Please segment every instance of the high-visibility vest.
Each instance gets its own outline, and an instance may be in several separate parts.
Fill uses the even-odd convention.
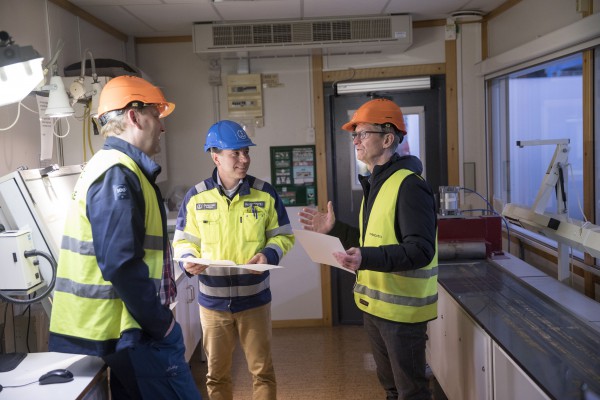
[[[406,323],[414,323],[427,321],[436,318],[437,314],[437,243],[436,252],[431,262],[426,266],[419,269],[387,273],[368,270],[357,270],[357,278],[354,290],[355,302],[359,309],[372,315],[388,320]],[[383,184],[373,204],[366,229],[363,234],[363,216],[364,198],[360,213],[360,242],[362,247],[376,247],[386,245],[399,244],[394,226],[395,221],[394,217],[399,189],[404,179],[414,173],[410,170],[402,169],[392,174]]]
[[[103,279],[95,254],[90,223],[86,215],[86,198],[89,187],[112,166],[121,164],[133,171],[139,179],[145,202],[145,216],[144,261],[149,269],[149,276],[154,282],[158,296],[162,277],[163,265],[163,236],[162,221],[156,191],[135,162],[127,155],[117,150],[100,150],[89,162],[80,176],[73,193],[66,221],[59,257],[50,326],[50,332],[97,341],[105,341],[118,339],[123,331],[140,327],[128,311],[109,281]]]

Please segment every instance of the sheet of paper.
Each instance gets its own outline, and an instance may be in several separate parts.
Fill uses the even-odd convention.
[[[263,272],[268,270],[275,269],[283,268],[282,266],[266,264],[242,264],[236,265],[233,261],[227,260],[212,260],[200,258],[188,257],[183,258],[174,258],[175,261],[191,262],[203,265],[208,265],[212,267],[244,268]]]
[[[294,229],[293,231],[295,236],[307,253],[313,262],[323,264],[330,265],[351,273],[355,274],[355,272],[341,266],[337,261],[333,255],[334,252],[345,252],[343,246],[337,237],[332,236],[311,231]]]
[[[235,262],[228,260],[213,260],[201,258],[187,257],[183,257],[185,258],[174,258],[175,261],[188,262],[190,262],[202,265],[206,265],[213,266],[211,265],[228,266],[236,266]]]
[[[267,271],[273,269],[284,268],[280,265],[262,264],[239,264],[235,267],[250,269],[256,271],[262,271],[260,272]]]

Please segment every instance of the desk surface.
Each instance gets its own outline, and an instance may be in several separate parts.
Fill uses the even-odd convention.
[[[487,261],[479,261],[471,263],[447,265],[440,264],[439,282],[478,323],[544,391],[554,399],[581,399],[581,388],[584,383],[596,393],[600,393],[600,334],[591,324],[568,310],[560,303],[543,294],[520,278]]]
[[[5,387],[0,394],[0,400],[16,400],[40,398],[47,399],[75,399],[85,393],[96,384],[96,380],[105,369],[105,365],[102,359],[97,357],[51,352],[43,353],[29,353],[16,369],[8,372],[0,373],[0,384]],[[74,374],[74,380],[66,383],[41,385],[37,383],[40,376],[53,369],[68,369]],[[36,382],[22,387],[10,388],[5,386],[16,386],[30,382]]]

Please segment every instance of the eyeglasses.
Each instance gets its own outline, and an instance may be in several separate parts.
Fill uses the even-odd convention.
[[[370,134],[385,134],[385,132],[375,131],[361,131],[359,132],[354,132],[351,134],[352,140],[355,140],[357,138],[361,140],[361,141],[366,139]]]

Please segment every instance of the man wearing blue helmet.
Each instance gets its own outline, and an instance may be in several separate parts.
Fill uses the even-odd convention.
[[[283,203],[271,185],[247,174],[250,164],[249,147],[255,145],[240,125],[232,121],[224,120],[212,125],[207,134],[204,150],[210,153],[216,167],[211,177],[199,183],[188,191],[179,211],[173,245],[176,257],[193,257],[214,260],[231,260],[238,264],[268,264],[277,265],[283,256],[294,244],[292,229]],[[231,371],[233,349],[238,336],[253,378],[253,400],[276,400],[276,382],[271,353],[271,322],[269,272],[258,272],[241,268],[227,268],[186,262],[182,265],[188,276],[198,275],[200,312],[203,334],[203,345],[208,361],[207,388],[210,400],[229,400],[233,399]]]

